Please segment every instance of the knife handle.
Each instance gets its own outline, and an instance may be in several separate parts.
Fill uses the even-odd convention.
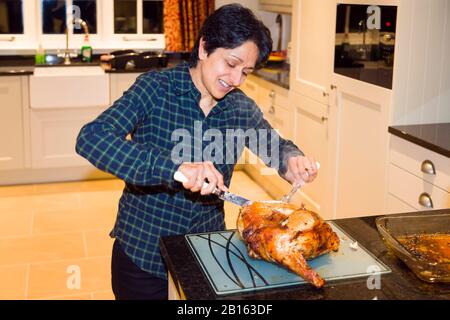
[[[180,171],[176,171],[174,175],[174,180],[179,182],[184,183],[188,182],[188,178]],[[204,182],[202,187],[203,189],[207,187],[208,187],[209,184],[206,182]]]

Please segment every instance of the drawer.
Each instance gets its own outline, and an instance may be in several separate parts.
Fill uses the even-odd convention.
[[[402,168],[420,178],[450,193],[450,158],[441,155],[417,145],[391,134],[390,149],[390,162]],[[431,174],[425,173],[421,170],[423,162],[427,160],[432,163],[435,169],[435,174]]]
[[[389,185],[388,192],[390,193],[404,202],[408,205],[418,210],[443,209],[450,208],[450,193],[446,192],[430,183],[393,164],[390,164],[389,169]],[[420,196],[425,194],[431,198],[434,207],[426,207],[419,204],[419,200]]]
[[[261,108],[265,114],[269,111],[270,106],[274,105],[284,109],[288,111],[288,105],[289,101],[288,96],[288,91],[281,87],[274,85],[266,86],[260,85],[258,93],[258,102]]]
[[[387,200],[387,214],[393,214],[400,213],[417,211],[418,210],[409,205],[394,195],[390,193],[388,193]]]

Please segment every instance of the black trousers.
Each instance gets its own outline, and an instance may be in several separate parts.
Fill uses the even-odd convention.
[[[167,300],[168,296],[168,291],[167,280],[155,277],[139,268],[126,254],[123,250],[118,240],[115,240],[113,247],[111,268],[112,274],[112,287],[116,300]]]

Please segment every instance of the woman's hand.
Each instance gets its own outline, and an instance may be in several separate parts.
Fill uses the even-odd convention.
[[[224,183],[223,177],[220,172],[216,169],[211,161],[205,161],[207,162],[187,163],[189,162],[182,163],[178,169],[180,171],[188,178],[187,182],[183,183],[183,187],[193,192],[199,192],[203,195],[211,194],[216,187],[224,191],[228,190]],[[203,188],[203,183],[206,182],[209,184],[207,188]]]
[[[302,180],[307,183],[312,182],[316,178],[318,173],[318,169],[316,164],[316,160],[314,158],[305,156],[296,156],[288,159],[287,170],[285,177],[291,184],[297,183]]]

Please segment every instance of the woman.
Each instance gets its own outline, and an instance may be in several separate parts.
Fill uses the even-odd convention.
[[[223,202],[210,193],[217,187],[225,191],[230,182],[235,163],[243,148],[217,145],[209,158],[204,152],[208,147],[208,141],[195,139],[197,127],[226,135],[230,129],[274,132],[256,105],[238,89],[248,74],[265,63],[271,51],[272,43],[269,30],[249,10],[237,4],[222,6],[205,20],[188,64],[183,63],[172,69],[143,74],[124,95],[96,119],[83,127],[77,140],[76,151],[97,167],[124,180],[126,185],[119,203],[118,217],[111,236],[116,238],[113,248],[112,265],[112,285],[116,299],[167,299],[167,273],[159,252],[159,237],[169,235],[224,230]],[[277,135],[265,146],[279,155],[266,161],[268,165],[277,168],[281,176],[292,183],[302,180],[310,182],[316,177],[317,171],[314,159],[305,156],[292,142],[282,139]],[[182,157],[192,161],[175,161],[173,152],[178,143],[174,137],[180,132],[189,133],[194,139],[184,143],[186,154]],[[173,176],[178,169],[189,179],[184,185],[174,181]],[[246,143],[251,148],[260,147],[265,141],[259,137],[256,144]],[[220,155],[231,155],[232,161],[220,161]],[[192,158],[192,154],[204,155],[199,159]],[[209,182],[209,187],[202,188],[204,182]],[[131,141],[124,138],[131,133]]]

